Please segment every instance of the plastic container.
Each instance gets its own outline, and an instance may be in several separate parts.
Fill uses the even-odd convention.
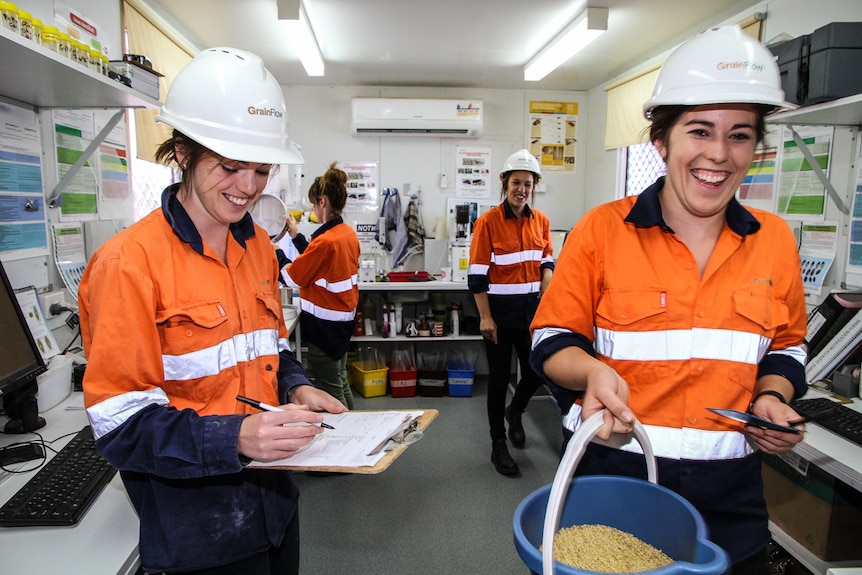
[[[447,379],[447,371],[443,370],[425,370],[419,369],[417,376],[417,381],[418,395],[428,397],[441,397],[445,395],[445,390]]]
[[[32,20],[32,28],[33,36],[32,40],[36,43],[41,45],[42,43],[43,24],[41,20],[37,18],[33,17]]]
[[[90,60],[90,50],[89,46],[79,41],[72,41],[75,43],[77,50],[76,52],[77,56],[77,62],[81,65],[85,67],[89,68]]]
[[[394,271],[388,273],[389,282],[400,282],[423,281],[429,281],[429,275],[427,271]]]
[[[59,55],[66,58],[72,58],[71,40],[70,36],[64,32],[59,32],[58,35],[58,42],[57,40],[58,49],[57,51]]]
[[[7,29],[15,33],[19,33],[19,12],[18,7],[14,3],[3,0],[0,0],[0,14],[2,14],[2,27]]]
[[[42,33],[42,45],[55,52],[59,53],[59,30],[53,26],[43,26]]]
[[[475,369],[467,370],[447,369],[448,381],[448,395],[454,397],[471,397],[473,392],[473,386],[475,375]]]
[[[417,390],[417,378],[418,370],[414,369],[410,370],[394,370],[390,369],[389,374],[391,397],[412,397],[416,396]]]
[[[19,32],[21,35],[29,40],[33,40],[33,24],[32,17],[30,13],[24,10],[19,10]]]
[[[374,365],[361,362],[351,362],[349,371],[351,383],[355,390],[361,395],[366,398],[382,396],[386,394],[387,377],[388,367],[379,368]]]
[[[602,411],[583,422],[570,441],[552,484],[538,489],[525,498],[516,509],[513,521],[515,547],[520,557],[531,570],[538,574],[593,575],[597,573],[579,569],[553,561],[553,538],[559,527],[589,524],[601,524],[629,533],[664,552],[674,561],[670,565],[645,572],[654,575],[721,575],[729,566],[728,556],[720,547],[707,539],[707,527],[699,512],[685,499],[678,494],[656,483],[656,463],[649,440],[642,425],[636,421],[634,432],[646,456],[649,481],[619,476],[596,475],[573,478],[574,470],[588,444],[602,425]]]

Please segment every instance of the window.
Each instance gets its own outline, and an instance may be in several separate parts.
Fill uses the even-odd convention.
[[[625,155],[625,196],[638,195],[653,183],[658,177],[666,174],[666,165],[655,147],[650,143],[630,145],[619,149],[619,153]]]

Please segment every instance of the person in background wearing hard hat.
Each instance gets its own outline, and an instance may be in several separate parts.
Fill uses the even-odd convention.
[[[290,457],[321,433],[322,411],[341,413],[345,408],[330,395],[313,387],[290,350],[278,289],[278,263],[267,233],[253,222],[248,212],[267,184],[274,164],[302,162],[289,140],[282,88],[256,55],[229,47],[203,50],[176,75],[158,119],[175,130],[156,152],[157,160],[176,162],[183,171],[181,181],[164,189],[161,207],[106,242],[95,254],[86,269],[79,292],[82,335],[88,363],[83,385],[87,412],[100,453],[119,471],[140,519],[139,549],[143,568],[149,573],[289,574],[298,572],[299,533],[296,485],[291,471],[246,468],[252,460],[271,461]],[[238,394],[284,409],[260,412],[236,400]]]
[[[291,263],[281,250],[277,250],[280,266],[284,267],[283,276],[288,287],[299,288],[302,311],[300,316],[302,339],[308,347],[308,359],[315,385],[329,393],[349,409],[353,409],[353,395],[347,379],[347,355],[351,338],[353,334],[356,308],[359,300],[358,279],[360,244],[354,229],[343,221],[341,214],[347,199],[347,174],[333,163],[323,175],[315,179],[307,194],[316,220],[323,223],[311,236],[310,242],[298,231],[295,218],[286,215],[289,236],[300,255]]]
[[[553,275],[554,265],[549,219],[542,213],[528,205],[541,178],[541,170],[536,158],[523,148],[507,158],[500,173],[502,203],[478,217],[474,225],[468,272],[468,288],[473,294],[480,317],[480,329],[484,339],[489,367],[487,409],[492,445],[491,460],[498,472],[504,475],[518,475],[519,468],[507,449],[505,419],[509,422],[509,437],[515,447],[524,448],[525,434],[521,419],[530,399],[542,382],[529,365],[530,343],[529,326],[537,306]],[[513,346],[520,364],[521,379],[517,384],[511,403],[507,409],[506,402]]]
[[[641,194],[594,208],[575,225],[560,258],[555,279],[542,299],[534,320],[532,364],[553,385],[582,392],[582,420],[606,408],[600,438],[631,431],[635,417],[645,426],[657,458],[659,482],[686,497],[706,520],[712,540],[728,552],[734,575],[764,573],[769,532],[758,450],[772,454],[790,451],[803,435],[744,426],[712,414],[707,407],[737,409],[786,426],[798,416],[787,403],[806,392],[804,339],[807,323],[800,265],[793,233],[778,215],[742,206],[734,197],[764,136],[766,114],[792,105],[785,103],[778,70],[770,51],[733,25],[706,31],[674,50],[659,72],[652,97],[644,106],[651,140],[667,164],[667,173]],[[646,478],[642,450],[630,434],[614,436],[608,445],[592,444],[577,468],[579,474],[616,474]]]

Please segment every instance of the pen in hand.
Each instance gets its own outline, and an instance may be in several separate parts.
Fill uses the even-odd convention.
[[[235,396],[239,402],[245,403],[263,411],[279,412],[284,411],[278,407],[272,406],[256,400],[239,395]],[[320,424],[309,423],[306,425],[313,425],[321,427],[321,428],[334,430],[334,427],[322,421]],[[299,424],[305,424],[304,422]]]

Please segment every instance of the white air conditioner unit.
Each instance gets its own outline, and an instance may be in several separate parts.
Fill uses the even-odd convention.
[[[352,135],[396,135],[477,138],[483,133],[483,102],[479,100],[385,98],[352,98]]]

